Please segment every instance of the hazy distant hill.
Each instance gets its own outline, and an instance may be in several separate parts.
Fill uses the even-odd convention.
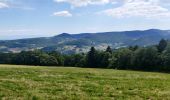
[[[52,51],[56,50],[61,52],[64,53],[72,53],[87,52],[91,46],[95,46],[98,49],[104,50],[109,44],[112,48],[118,48],[133,45],[138,45],[143,46],[152,45],[158,43],[160,39],[164,38],[166,39],[170,39],[170,31],[166,30],[149,29],[151,30],[139,31],[134,31],[114,32],[110,32],[92,33],[72,34],[65,33],[52,37],[47,37],[49,38],[43,37],[39,38],[23,39],[16,40],[0,41],[0,51],[3,52],[19,52],[23,50],[29,51],[28,50],[40,49],[48,51]]]

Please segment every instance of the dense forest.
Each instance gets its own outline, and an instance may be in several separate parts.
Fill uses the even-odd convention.
[[[51,66],[66,66],[79,67],[100,68],[120,69],[125,70],[132,70],[153,71],[160,71],[169,72],[170,70],[170,45],[167,40],[162,39],[159,43],[158,45],[148,46],[146,47],[132,46],[124,48],[117,49],[113,49],[113,51],[109,45],[105,51],[99,51],[94,48],[96,47],[91,47],[90,51],[87,53],[78,54],[66,55],[53,51],[54,52],[44,52],[39,50],[31,51],[23,51],[19,53],[0,53],[0,64],[9,64],[26,65],[30,65]]]

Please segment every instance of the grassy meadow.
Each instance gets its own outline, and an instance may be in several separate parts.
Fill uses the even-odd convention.
[[[166,100],[170,100],[170,74],[164,73],[143,72],[131,71],[126,71],[107,69],[97,69],[81,68],[77,68],[69,67],[71,68],[59,67],[48,67],[30,66],[8,65],[0,65],[0,100],[126,100]]]

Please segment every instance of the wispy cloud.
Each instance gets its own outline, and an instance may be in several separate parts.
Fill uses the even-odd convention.
[[[23,1],[17,0],[19,1],[11,0],[0,0],[0,8],[5,8],[16,9],[29,10],[34,10],[35,8],[27,6],[26,7],[27,3],[26,5]]]
[[[121,6],[117,8],[107,9],[101,12],[103,15],[103,13],[109,16],[110,16],[118,18],[131,17],[139,17],[152,18],[169,17],[170,17],[170,11],[166,8],[165,8],[160,5],[160,1],[158,0],[126,0],[125,4],[124,4]]]
[[[9,5],[5,3],[1,2],[0,3],[0,8],[9,8]]]
[[[54,11],[53,16],[60,16],[67,17],[71,17],[73,15],[68,11],[58,11],[60,12],[55,12]]]
[[[110,0],[53,0],[58,3],[59,3],[63,2],[68,3],[75,7],[80,7],[90,5],[101,5],[110,3]]]

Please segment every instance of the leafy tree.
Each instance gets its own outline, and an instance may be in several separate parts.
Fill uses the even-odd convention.
[[[12,64],[13,63],[12,60],[13,59],[15,58],[16,54],[12,53],[0,53],[0,64]]]
[[[38,65],[53,66],[58,65],[58,62],[56,58],[52,56],[50,56],[46,53],[39,51],[30,51],[28,52],[22,52],[18,54],[17,55],[13,61],[14,62],[17,64],[30,65]]]
[[[116,69],[117,67],[117,58],[112,54],[110,58],[109,59],[109,64],[107,68],[109,68]]]
[[[37,65],[41,65],[44,66],[42,65],[49,66],[57,66],[59,64],[57,59],[53,56],[48,56],[50,55],[44,53],[39,55],[40,64]]]
[[[109,59],[111,58],[111,54],[108,52],[101,52],[103,51],[99,52],[99,50],[96,55],[96,60],[97,64],[96,67],[103,68],[107,68],[109,65]]]
[[[131,66],[131,58],[133,53],[132,52],[132,51],[126,48],[122,48],[124,49],[119,49],[118,51],[114,53],[117,61],[116,60],[116,65],[117,67],[115,68],[120,69],[128,69],[128,66]]]
[[[84,67],[85,65],[85,56],[82,54],[76,54],[72,55],[69,55],[65,56],[65,63],[64,61],[65,66],[71,66],[80,67]]]
[[[139,49],[135,52],[133,60],[134,68],[134,69],[145,70],[152,70],[157,69],[154,67],[157,67],[158,63],[158,53],[156,48],[152,47],[147,47],[149,48],[143,48]]]
[[[168,45],[166,49],[165,50],[165,51],[162,55],[162,65],[161,63],[162,66],[160,70],[169,71],[170,71],[170,46]]]
[[[59,53],[55,51],[54,51],[47,53],[51,56],[55,57],[56,60],[57,58],[58,64],[59,66],[63,66],[64,64],[64,56]]]

